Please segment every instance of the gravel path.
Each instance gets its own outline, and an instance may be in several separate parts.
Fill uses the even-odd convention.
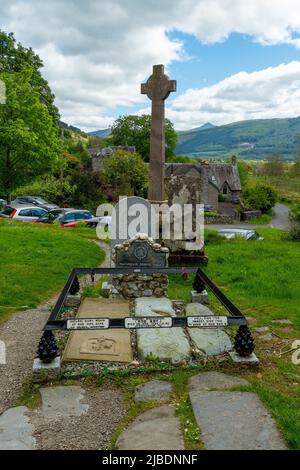
[[[91,450],[106,449],[116,428],[126,412],[121,391],[108,384],[106,384],[99,389],[90,388],[86,389],[82,403],[88,405],[88,411],[80,416],[45,416],[41,409],[27,412],[34,430],[33,435],[36,441],[35,449],[44,450]],[[66,386],[66,393],[70,387]]]
[[[50,310],[55,303],[57,295],[47,302],[35,309],[18,312],[11,317],[0,329],[0,340],[5,342],[6,348],[6,358],[7,362],[4,366],[0,364],[0,414],[15,404],[15,402],[20,393],[23,384],[31,374],[33,361],[36,354],[36,350],[46,321],[49,316]],[[101,247],[106,253],[106,258],[101,266],[106,266],[109,261],[109,245],[97,240],[97,245]]]
[[[49,315],[49,304],[45,305],[33,310],[28,310],[17,313],[10,318],[0,329],[0,339],[6,344],[6,357],[7,363],[4,365],[0,365],[0,413],[3,413],[5,410],[14,405],[17,398],[20,393],[23,384],[31,374],[33,361],[35,356],[38,343],[42,333],[42,330]]]

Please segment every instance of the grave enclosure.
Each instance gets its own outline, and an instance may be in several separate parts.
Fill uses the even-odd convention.
[[[156,241],[151,238],[152,228],[150,223],[145,231],[140,230],[134,237],[127,236],[119,237],[111,241],[111,251],[112,255],[110,268],[79,268],[73,270],[47,322],[43,336],[40,342],[34,367],[36,372],[45,366],[49,369],[59,369],[58,352],[54,331],[64,331],[70,333],[63,357],[63,361],[95,361],[101,363],[125,363],[144,362],[150,356],[177,364],[187,364],[204,357],[230,353],[233,360],[253,362],[257,363],[257,357],[253,354],[254,343],[245,318],[238,308],[226,297],[198,266],[203,257],[203,252],[195,242],[194,251],[191,247],[191,240],[163,240],[160,229]],[[176,91],[176,82],[165,75],[163,66],[153,66],[153,74],[140,90],[152,101],[152,124],[150,144],[150,178],[148,201],[144,201],[139,198],[128,198],[129,204],[138,202],[146,211],[150,221],[152,208],[151,204],[165,202],[164,174],[165,170],[164,101],[172,91]],[[66,302],[80,302],[78,295],[80,288],[78,277],[82,275],[100,276],[104,275],[110,277],[103,285],[104,297],[97,299],[84,299],[74,317],[64,318],[63,308]],[[193,276],[193,289],[190,302],[185,303],[181,301],[181,308],[168,298],[169,274],[182,274],[182,284],[187,276]],[[220,301],[227,311],[228,315],[216,315],[207,307],[208,297],[206,289]],[[233,347],[224,329],[230,326],[238,326]],[[117,212],[122,214],[123,220],[126,224],[130,218],[130,210],[122,211],[122,199],[117,206]],[[187,259],[192,259],[194,266],[183,268]],[[177,260],[177,266],[171,265],[170,259]]]

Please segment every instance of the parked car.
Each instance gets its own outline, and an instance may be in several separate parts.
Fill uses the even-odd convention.
[[[255,230],[241,229],[235,229],[231,228],[233,229],[222,229],[218,231],[218,234],[226,238],[227,239],[242,238],[246,240],[263,240],[263,236],[262,238]]]
[[[44,214],[34,223],[49,224],[53,224],[58,218],[71,211],[75,211],[74,210],[73,208],[58,208],[50,211],[45,214]]]
[[[58,208],[58,206],[54,204],[52,204],[43,199],[44,198],[33,196],[19,196],[10,204],[14,205],[18,205],[37,206],[47,210],[50,211],[50,210]]]
[[[94,217],[92,213],[88,211],[84,210],[72,210],[58,217],[56,222],[60,224],[63,227],[74,227],[80,222],[87,222],[92,219]]]
[[[48,214],[46,210],[42,208],[33,206],[33,207],[21,205],[19,206],[7,205],[0,213],[0,218],[8,218],[25,222],[32,222],[38,220],[42,215]]]
[[[7,203],[8,202],[4,199],[1,199],[0,197],[0,208],[3,208]]]

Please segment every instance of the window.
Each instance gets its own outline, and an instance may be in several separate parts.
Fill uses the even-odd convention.
[[[228,193],[228,189],[227,185],[224,185],[223,190],[223,195],[227,195]]]
[[[8,217],[13,213],[15,209],[11,207],[6,207],[2,212],[2,213],[4,216],[8,216]]]
[[[32,217],[32,210],[30,209],[24,209],[19,212],[19,216],[24,217]]]
[[[67,223],[74,222],[75,220],[75,214],[73,213],[68,213],[70,214],[66,214],[61,220],[62,223]]]
[[[45,210],[41,209],[36,208],[38,209],[32,209],[32,216],[35,217],[40,217],[47,214],[48,213]]]

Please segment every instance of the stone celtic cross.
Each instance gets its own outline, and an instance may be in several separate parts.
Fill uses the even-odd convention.
[[[146,83],[141,85],[141,94],[146,94],[152,102],[150,149],[150,180],[148,197],[150,201],[164,201],[165,197],[164,185],[165,165],[165,109],[164,102],[171,92],[175,92],[177,83],[175,80],[170,80],[164,73],[164,65],[153,65],[153,73],[147,81]]]

